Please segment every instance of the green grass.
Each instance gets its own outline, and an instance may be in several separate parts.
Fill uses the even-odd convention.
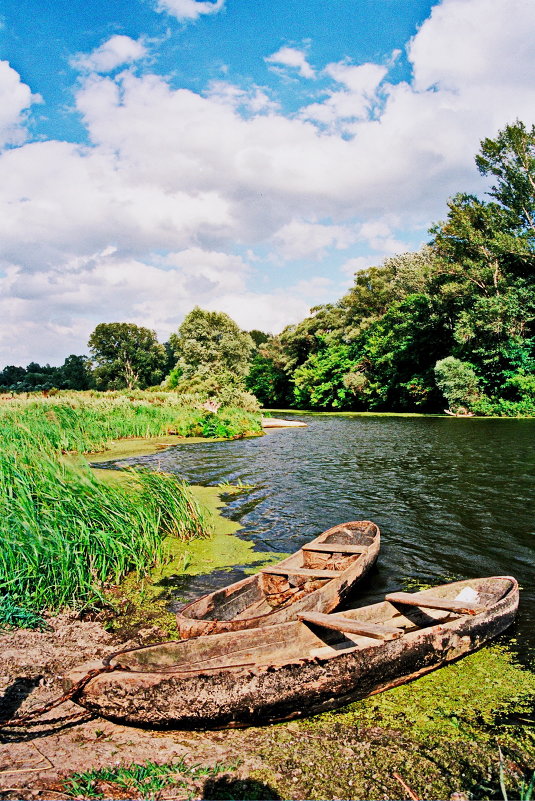
[[[74,452],[85,453],[103,450],[108,441],[125,438],[158,436],[170,433],[182,436],[206,436],[233,437],[261,433],[260,416],[240,409],[223,408],[215,415],[201,408],[183,405],[175,393],[145,393],[137,392],[131,397],[112,393],[108,396],[101,394],[94,397],[87,393],[72,393],[50,399],[16,400],[5,402],[0,414],[0,428],[7,424],[12,430],[17,427],[25,428],[40,443],[46,442],[57,452]]]
[[[205,778],[209,779],[236,768],[236,765],[227,765],[217,762],[213,766],[187,765],[184,758],[172,763],[160,764],[150,761],[140,764],[97,769],[73,774],[63,782],[66,794],[89,799],[101,799],[109,796],[111,789],[128,792],[130,798],[133,791],[144,799],[152,799],[164,789],[172,786],[184,791],[191,789],[192,782]]]
[[[111,484],[100,481],[86,465],[75,464],[61,458],[64,452],[101,450],[109,440],[130,436],[156,435],[172,428],[184,433],[198,434],[207,413],[202,410],[181,407],[173,398],[152,395],[150,400],[129,399],[123,396],[107,398],[78,397],[73,394],[68,398],[10,403],[0,410],[0,535],[3,541],[0,556],[0,626],[37,625],[38,616],[45,611],[56,611],[64,607],[82,608],[102,601],[106,587],[117,583],[132,569],[141,575],[163,559],[162,539],[172,536],[185,540],[209,534],[207,520],[187,487],[175,477],[162,473],[132,471],[130,481]],[[239,410],[226,410],[232,425],[231,436],[248,433],[254,427],[255,417]]]

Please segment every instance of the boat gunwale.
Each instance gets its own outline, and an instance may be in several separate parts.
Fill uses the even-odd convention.
[[[261,576],[262,570],[225,587],[214,590],[192,600],[177,610],[176,615],[179,625],[183,620],[185,624],[193,623],[218,623],[223,624],[244,623],[243,627],[237,625],[235,632],[249,628],[261,628],[261,622],[286,609],[291,609],[292,605],[291,599],[263,614],[237,620],[233,619],[208,618],[188,616],[187,611],[193,608],[219,591],[239,588],[253,582]],[[304,544],[311,545],[316,542],[323,542],[325,538],[333,533],[338,529],[356,523],[375,527],[371,535],[372,540],[363,552],[359,554],[351,554],[351,560],[346,568],[331,578],[318,579],[324,581],[323,585],[307,595],[309,599],[315,593],[322,593],[332,582],[342,582],[355,567],[359,566],[359,560],[365,563],[371,549],[379,551],[381,538],[381,531],[377,524],[369,520],[341,522]],[[302,547],[282,560],[265,568],[263,572],[269,572],[269,567],[278,568],[284,565],[288,560],[293,559],[304,553]],[[214,632],[209,635],[197,635],[200,636],[213,636],[218,632]],[[363,534],[368,529],[363,528]]]
[[[290,658],[283,662],[264,663],[254,662],[225,665],[217,665],[211,668],[175,669],[168,667],[160,669],[140,670],[110,665],[113,659],[121,655],[156,648],[160,645],[184,644],[198,638],[165,641],[158,644],[152,644],[121,650],[107,656],[102,660],[105,666],[111,667],[114,675],[122,672],[126,675],[165,676],[179,677],[183,675],[190,678],[193,674],[199,678],[213,678],[215,670],[225,674],[236,671],[240,675],[244,668],[253,667],[252,674],[262,671],[270,671],[302,665],[328,663],[334,659],[346,657],[360,650],[384,648],[394,643],[401,643],[409,637],[423,633],[434,634],[439,630],[451,630],[459,621],[464,619],[475,627],[482,617],[488,616],[490,612],[507,603],[511,595],[520,591],[517,579],[512,576],[501,575],[474,579],[468,579],[435,586],[420,592],[428,592],[444,587],[476,580],[509,580],[512,584],[497,601],[476,614],[452,612],[448,616],[455,615],[452,619],[440,621],[433,625],[420,627],[406,631],[401,637],[390,641],[374,640],[370,637],[368,643],[357,643],[352,647],[322,656],[317,655]],[[381,601],[377,603],[350,610],[338,610],[334,615],[341,615],[345,612],[357,612],[361,610],[391,602]],[[294,626],[299,627],[308,625],[305,621],[293,620],[275,624],[275,626]],[[234,635],[238,632],[223,632],[204,636],[212,638]]]

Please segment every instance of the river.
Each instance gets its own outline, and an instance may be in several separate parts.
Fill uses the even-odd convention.
[[[386,592],[411,587],[413,583],[435,583],[458,578],[506,574],[516,576],[523,588],[519,617],[513,633],[520,656],[525,656],[535,644],[535,622],[533,576],[535,440],[535,420],[438,418],[432,417],[317,415],[290,415],[307,423],[307,428],[276,430],[263,437],[243,440],[180,445],[153,456],[138,457],[127,461],[174,472],[194,484],[245,483],[255,488],[231,499],[224,513],[244,526],[238,535],[253,540],[258,551],[291,552],[322,531],[340,522],[359,519],[374,520],[382,530],[382,548],[376,568],[359,592],[358,605],[380,600]],[[200,577],[176,577],[176,591],[179,598],[192,597],[244,576],[239,566],[230,573],[223,571]]]

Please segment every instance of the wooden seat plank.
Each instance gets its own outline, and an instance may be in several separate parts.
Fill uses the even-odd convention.
[[[424,608],[436,609],[474,615],[484,610],[484,606],[478,605],[464,601],[448,600],[450,599],[429,596],[425,597],[417,593],[396,592],[385,595],[385,600],[392,603],[397,603]]]
[[[395,627],[361,621],[348,618],[341,615],[332,615],[314,612],[298,614],[298,618],[302,621],[338,631],[361,635],[385,641],[399,638],[403,635],[404,630]]]
[[[325,570],[318,569],[296,568],[268,567],[263,569],[259,572],[270,574],[288,576],[288,575],[306,577],[329,578],[333,578],[340,575],[340,571],[323,569]]]
[[[337,543],[309,543],[304,545],[303,545],[301,550],[309,552],[336,553],[360,554],[367,551],[369,546],[365,545],[361,545]]]

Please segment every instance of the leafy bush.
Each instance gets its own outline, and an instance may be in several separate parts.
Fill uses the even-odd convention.
[[[473,409],[480,396],[479,389],[479,382],[472,365],[450,356],[437,362],[435,366],[435,375],[437,386],[442,392],[451,410],[456,411],[463,407],[469,410]]]

